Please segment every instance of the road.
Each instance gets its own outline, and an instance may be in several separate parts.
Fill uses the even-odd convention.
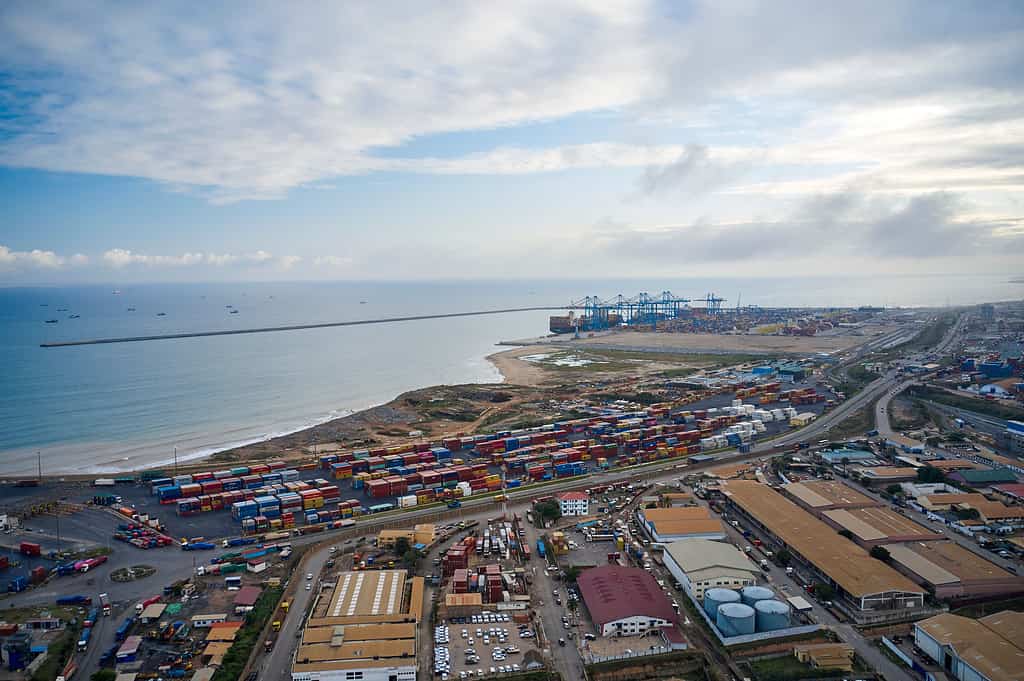
[[[116,605],[113,620],[118,621],[126,615],[135,603],[159,592],[163,585],[192,576],[197,561],[205,562],[205,554],[186,553],[173,548],[145,551],[118,547],[114,559],[91,577],[93,583],[82,586],[59,580],[44,590],[36,590],[17,598],[17,605],[35,605],[53,602],[58,596],[81,591],[107,591]],[[750,453],[729,452],[721,454],[713,462],[687,466],[686,473],[725,463],[750,460],[776,453],[769,450],[818,437],[877,397],[892,389],[896,382],[895,375],[889,373],[869,384],[854,396],[802,429],[754,444]],[[633,470],[596,472],[581,480],[570,479],[544,487],[543,495],[570,489],[624,481],[640,477],[650,482],[667,481],[678,477],[680,461],[670,461]],[[276,646],[265,666],[266,679],[288,672],[296,631],[301,624],[311,593],[300,588],[297,595],[298,602],[290,611],[278,639],[292,641],[290,646]],[[477,508],[481,519],[494,515],[495,507],[490,498],[464,501],[465,508],[446,512],[443,508],[419,509],[402,514],[401,519],[413,524],[419,517],[449,517],[453,519],[470,519]],[[383,524],[395,522],[392,516],[376,520],[372,518],[359,522],[358,529],[293,538],[292,544],[299,545],[320,542],[334,537],[339,538],[372,533]],[[122,584],[110,583],[109,572],[117,566],[141,563],[149,562],[158,565],[158,576]],[[85,678],[96,669],[92,651],[100,653],[113,645],[116,626],[101,627],[89,650],[80,663]],[[532,489],[507,492],[511,505],[521,512],[539,491]],[[570,679],[577,673],[571,671],[575,661],[564,658],[560,651],[575,651],[573,647],[559,648],[555,664],[562,666]],[[310,558],[314,573],[318,574],[328,556],[325,550]],[[854,351],[849,361],[855,361],[871,351],[869,342]],[[561,611],[544,613],[545,622],[554,615],[554,622],[560,622]],[[546,574],[541,577],[542,582],[551,583]],[[950,332],[951,336],[960,326],[959,321]],[[544,603],[552,603],[550,596]]]

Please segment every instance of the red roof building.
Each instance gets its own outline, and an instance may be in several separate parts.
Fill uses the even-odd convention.
[[[595,624],[603,636],[620,636],[641,635],[675,625],[676,615],[671,604],[657,584],[652,575],[641,569],[614,565],[609,565],[584,570],[577,579],[581,596]]]
[[[235,608],[235,612],[240,614],[251,610],[261,595],[261,588],[254,586],[245,586],[238,591],[233,601]]]
[[[571,491],[556,495],[556,498],[559,503],[561,514],[563,516],[583,516],[589,514],[589,495],[583,492],[573,492]]]

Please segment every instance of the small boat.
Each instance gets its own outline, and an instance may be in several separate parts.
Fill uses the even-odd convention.
[[[48,307],[48,304],[40,304],[41,307]]]
[[[56,311],[61,312],[65,312],[69,309],[65,308],[57,308]]]
[[[227,305],[225,307],[228,309],[232,308],[234,306],[230,304]]]
[[[363,300],[364,301],[359,301],[360,306],[361,305],[363,305],[367,304],[367,301]]]
[[[129,312],[133,312],[136,311],[136,308],[132,307],[127,308],[128,313]]]
[[[120,295],[121,293],[121,291],[117,289],[116,289],[112,291],[112,295]]]
[[[73,314],[69,316],[69,319],[76,319],[80,318],[80,315],[78,314]]]
[[[59,320],[55,319],[49,319],[51,320],[46,320],[45,323],[50,324],[54,324],[58,323]]]
[[[238,314],[239,311],[236,309],[232,309],[230,312],[230,314]]]
[[[166,316],[166,313],[164,312],[160,312],[159,314],[158,312],[156,316]]]

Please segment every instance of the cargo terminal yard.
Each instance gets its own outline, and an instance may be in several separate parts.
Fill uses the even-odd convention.
[[[900,681],[912,674],[881,653],[877,624],[910,636],[914,619],[931,618],[944,608],[1023,592],[1016,555],[993,553],[980,538],[1017,535],[1015,501],[988,488],[959,494],[919,486],[919,470],[954,457],[871,432],[838,443],[817,439],[869,400],[899,387],[909,374],[894,367],[852,397],[838,394],[822,379],[840,363],[879,352],[900,335],[861,340],[869,348],[833,357],[793,357],[642,379],[664,402],[647,404],[618,397],[578,399],[574,417],[512,429],[416,438],[379,447],[311,446],[302,456],[105,478],[4,487],[4,502],[22,511],[9,519],[9,600],[37,615],[57,611],[57,631],[76,632],[74,664],[87,674],[102,664],[128,674],[206,680],[231,659],[252,611],[261,627],[240,671],[307,681],[359,678],[441,679],[497,677],[546,668],[566,679],[600,674],[605,665],[630,660],[725,678],[760,678],[763,653],[782,640],[791,665],[810,672],[819,664],[870,679],[871,670]],[[147,564],[156,572],[126,583],[111,581],[112,572]],[[915,471],[894,499],[892,484],[873,482],[903,468]],[[970,467],[939,464],[934,470],[991,470],[993,459],[974,459]],[[75,614],[95,620],[85,636],[68,624]],[[111,616],[89,612],[105,599],[113,606]],[[558,504],[560,517],[542,516],[541,504]],[[25,647],[61,634],[28,634]],[[977,511],[972,537],[959,524]],[[903,644],[904,653],[923,665],[931,662]],[[43,507],[47,494],[61,503]]]

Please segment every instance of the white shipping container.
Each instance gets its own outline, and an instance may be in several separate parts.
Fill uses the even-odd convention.
[[[114,486],[116,484],[114,479],[104,479],[96,479],[93,484],[98,487]]]
[[[742,404],[742,400],[740,399],[736,399],[732,400],[731,405],[734,407],[738,407]]]
[[[417,499],[416,495],[407,495],[399,498],[399,508],[406,508],[413,507],[417,505]]]

